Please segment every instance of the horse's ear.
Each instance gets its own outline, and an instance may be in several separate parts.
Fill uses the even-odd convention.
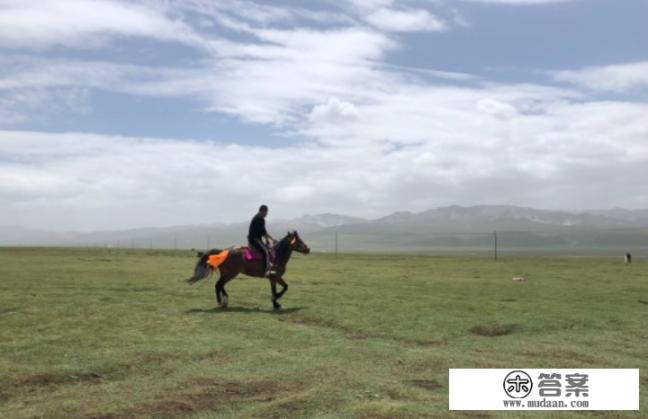
[[[289,236],[292,234],[288,231],[287,230],[287,235]]]

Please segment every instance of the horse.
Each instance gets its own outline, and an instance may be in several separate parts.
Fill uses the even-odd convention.
[[[241,274],[252,277],[263,278],[265,273],[262,259],[246,259],[246,250],[249,248],[231,247],[227,249],[212,249],[202,254],[195,267],[193,276],[186,280],[190,285],[210,277],[215,270],[219,270],[220,276],[215,286],[217,305],[223,308],[228,307],[228,295],[225,289],[226,284]],[[281,307],[278,301],[288,290],[288,286],[283,277],[292,254],[295,251],[306,255],[310,253],[310,249],[300,238],[297,231],[289,232],[284,238],[275,243],[273,249],[275,256],[272,266],[271,273],[268,277],[271,287],[273,308],[278,311]],[[281,285],[281,291],[277,293],[277,284]]]

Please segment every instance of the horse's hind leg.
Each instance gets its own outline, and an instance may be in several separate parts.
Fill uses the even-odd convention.
[[[217,305],[221,305],[222,300],[220,290],[222,277],[216,282],[215,286],[215,290],[216,298]]]
[[[215,286],[216,297],[217,301],[217,305],[224,308],[228,306],[228,296],[225,290],[225,284],[228,280],[225,275],[221,275]]]

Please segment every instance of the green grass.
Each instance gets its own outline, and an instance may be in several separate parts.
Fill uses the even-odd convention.
[[[648,390],[648,320],[648,266],[644,260],[626,267],[616,258],[515,258],[496,260],[474,257],[436,257],[397,255],[294,256],[286,276],[290,289],[282,300],[283,312],[272,312],[268,281],[255,279],[236,280],[228,285],[230,308],[215,309],[214,280],[190,286],[180,280],[189,276],[196,258],[188,252],[163,252],[47,249],[0,249],[0,418],[82,418],[86,419],[193,418],[509,418],[644,417],[648,403],[642,398],[640,412],[472,412],[448,411],[448,368],[640,368],[642,392]],[[524,283],[510,280],[516,275],[528,278]]]

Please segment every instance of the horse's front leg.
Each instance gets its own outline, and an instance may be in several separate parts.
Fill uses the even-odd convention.
[[[276,298],[277,300],[281,298],[285,293],[288,289],[288,284],[280,277],[276,278],[275,279],[276,283],[278,283],[282,288],[280,292],[276,295]]]
[[[270,280],[272,297],[273,308],[276,310],[281,309],[281,305],[277,302],[278,297],[276,283],[275,279],[271,276]]]

